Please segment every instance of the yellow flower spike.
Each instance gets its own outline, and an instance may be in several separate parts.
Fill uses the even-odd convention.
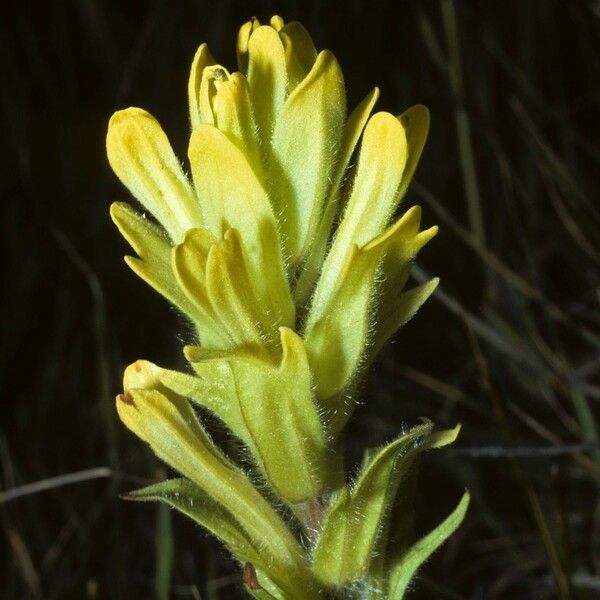
[[[227,459],[214,445],[200,424],[188,401],[175,395],[168,397],[155,390],[139,389],[128,389],[117,397],[117,411],[123,423],[134,433],[148,444],[158,457],[187,477],[225,508],[235,515],[246,531],[270,557],[274,567],[271,577],[276,580],[273,575],[280,575],[281,580],[289,585],[297,577],[306,578],[306,570],[298,544],[275,511],[256,489],[242,471]],[[298,598],[307,597],[299,593]]]
[[[283,44],[276,30],[269,26],[259,26],[251,33],[248,43],[248,62],[247,77],[249,82],[251,94],[260,135],[267,142],[270,138],[277,118],[285,101],[287,86],[287,76],[285,54]]]
[[[192,133],[189,150],[189,156],[196,193],[202,200],[206,226],[220,239],[228,228],[236,228],[240,234],[248,261],[248,267],[257,298],[267,313],[271,315],[273,327],[286,326],[294,327],[295,309],[285,274],[278,232],[272,207],[266,194],[243,153],[220,131],[213,126],[202,124]]]
[[[335,160],[339,147],[346,113],[346,104],[343,77],[335,57],[329,51],[323,51],[319,55],[310,72],[288,97],[276,122],[272,140],[272,154],[270,162],[270,183],[273,190],[272,198],[276,214],[280,215],[280,220],[285,246],[293,266],[301,264],[306,256],[319,224],[336,165]]]
[[[210,52],[206,43],[202,43],[198,49],[193,60],[188,83],[188,96],[190,123],[192,130],[202,122],[200,115],[200,104],[199,100],[202,78],[205,67],[216,64],[216,62]]]
[[[279,34],[284,46],[288,78],[288,85],[291,92],[310,71],[317,58],[317,53],[312,38],[301,23],[295,21],[286,24],[278,30]]]
[[[115,113],[110,121],[106,141],[108,158],[111,166],[118,177],[144,207],[149,210],[165,229],[174,242],[180,242],[186,229],[202,225],[202,217],[199,205],[193,190],[172,150],[167,138],[156,119],[144,110],[136,108],[129,108]]]
[[[437,232],[436,226],[420,232],[420,207],[395,215],[417,166],[429,129],[429,112],[420,104],[397,116],[383,112],[371,114],[379,93],[376,87],[347,118],[343,75],[334,56],[326,50],[319,53],[303,25],[274,16],[264,25],[254,18],[239,29],[237,50],[239,73],[217,64],[204,43],[196,51],[188,83],[191,134],[188,153],[193,185],[188,181],[156,119],[138,108],[119,111],[111,120],[107,137],[108,158],[115,172],[159,224],[121,203],[112,205],[111,216],[139,257],[125,257],[130,267],[192,320],[198,337],[183,352],[193,372],[183,374],[140,360],[127,369],[117,407],[121,420],[164,460],[187,477],[140,489],[133,497],[165,501],[220,537],[239,561],[253,563],[246,570],[246,588],[254,598],[305,600],[331,595],[339,598],[365,593],[399,600],[416,569],[461,522],[469,499],[464,500],[449,518],[396,561],[388,551],[387,521],[398,485],[422,450],[452,442],[458,430],[432,434],[433,424],[422,425],[380,451],[369,452],[355,485],[345,485],[341,434],[354,408],[358,381],[388,338],[414,315],[438,284],[436,279],[404,291],[416,254]],[[239,443],[230,445],[252,469],[251,477],[215,446],[194,413],[195,406],[210,411]],[[408,498],[401,509],[411,512]]]

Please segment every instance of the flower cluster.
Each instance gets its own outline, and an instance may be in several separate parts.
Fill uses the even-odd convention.
[[[354,409],[356,387],[364,371],[386,340],[411,318],[436,287],[437,279],[403,292],[415,255],[436,234],[436,227],[421,231],[419,206],[396,215],[422,152],[429,126],[429,111],[418,104],[397,117],[387,112],[371,114],[379,92],[375,88],[348,116],[342,72],[334,56],[327,50],[318,53],[303,25],[273,17],[267,26],[254,19],[240,28],[237,47],[238,73],[218,64],[203,43],[194,57],[188,87],[191,133],[188,150],[191,179],[185,174],[158,122],[146,111],[132,107],[112,115],[107,136],[107,152],[112,169],[152,218],[122,202],[111,205],[111,217],[138,256],[125,258],[133,270],[191,320],[197,341],[183,349],[191,372],[177,372],[140,360],[126,369],[123,392],[116,400],[121,421],[186,479],[168,481],[135,493],[134,497],[163,499],[195,519],[224,541],[239,560],[253,564],[258,578],[246,587],[258,597],[315,598],[323,587],[343,588],[361,582],[381,592],[380,598],[399,598],[419,561],[394,567],[385,562],[386,524],[395,493],[419,451],[452,442],[458,430],[433,434],[431,425],[419,426],[378,452],[371,452],[354,484],[345,484],[341,433]],[[195,403],[217,416],[246,450],[246,468],[214,444],[193,408]],[[452,516],[457,524],[466,508],[466,498]]]

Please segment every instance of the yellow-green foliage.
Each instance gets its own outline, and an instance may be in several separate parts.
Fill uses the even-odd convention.
[[[190,367],[189,374],[168,370],[141,360],[128,367],[116,406],[123,423],[187,479],[168,481],[135,493],[135,499],[162,499],[187,514],[223,540],[239,560],[253,563],[260,587],[248,584],[255,597],[316,598],[324,587],[372,598],[401,598],[415,569],[460,522],[468,500],[462,502],[459,513],[437,532],[434,543],[423,541],[385,565],[386,525],[397,488],[421,451],[451,442],[459,430],[434,434],[430,425],[418,427],[373,454],[352,486],[344,483],[340,437],[354,407],[353,393],[364,368],[390,336],[414,314],[435,288],[437,280],[403,292],[411,266],[419,250],[436,234],[437,228],[420,231],[420,207],[397,213],[422,151],[430,124],[427,108],[416,105],[397,117],[383,111],[370,116],[378,95],[377,88],[348,116],[343,76],[335,57],[327,50],[318,53],[303,25],[273,17],[267,26],[254,20],[242,26],[238,38],[238,73],[217,64],[204,43],[192,63],[188,89],[191,130],[188,152],[191,180],[185,174],[157,120],[140,108],[117,111],[109,123],[107,150],[111,167],[154,221],[123,203],[112,204],[111,216],[138,256],[125,258],[129,266],[193,322],[197,343],[184,349]],[[255,468],[250,475],[214,445],[192,407],[196,403],[215,414],[247,450]],[[286,521],[267,495],[294,515],[293,523]]]

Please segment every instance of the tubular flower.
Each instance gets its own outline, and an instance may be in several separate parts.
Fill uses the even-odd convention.
[[[157,120],[142,109],[130,108],[114,113],[108,128],[107,151],[112,169],[152,219],[123,203],[112,204],[111,217],[137,255],[125,260],[136,273],[188,317],[197,335],[195,343],[183,349],[191,370],[185,374],[140,361],[128,368],[117,407],[124,424],[151,446],[157,455],[185,476],[135,493],[136,499],[158,498],[180,509],[222,538],[239,560],[251,562],[258,575],[246,587],[258,597],[313,598],[324,587],[371,586],[375,598],[400,598],[415,569],[457,526],[466,510],[467,496],[432,539],[425,539],[389,564],[384,561],[390,504],[420,451],[452,442],[459,430],[432,434],[430,425],[418,427],[370,456],[353,487],[344,483],[340,445],[342,429],[353,412],[355,390],[365,367],[391,335],[412,317],[437,286],[437,279],[403,292],[416,254],[438,232],[436,227],[420,231],[421,210],[416,206],[399,215],[397,211],[418,163],[429,128],[429,112],[420,104],[397,116],[384,112],[371,114],[378,95],[377,87],[348,115],[342,71],[332,53],[317,50],[302,24],[273,17],[267,26],[255,19],[242,26],[237,39],[238,73],[219,65],[203,43],[193,59],[188,88],[191,133],[188,150],[191,178],[185,174]],[[214,445],[194,410],[196,404],[215,414],[249,452],[251,467],[247,473]],[[309,541],[301,545],[293,527],[259,491],[267,486],[275,499],[288,507]]]

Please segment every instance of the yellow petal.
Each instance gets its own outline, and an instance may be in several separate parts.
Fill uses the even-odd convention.
[[[229,476],[231,468],[228,461],[214,445],[198,421],[187,400],[176,396],[168,398],[156,390],[140,388],[127,388],[125,392],[117,397],[117,409],[122,422],[135,434],[151,446],[157,456],[186,476],[205,488],[207,474],[198,468],[199,464],[209,468],[214,474],[218,473],[221,478]]]
[[[420,158],[428,135],[430,123],[430,117],[429,110],[424,105],[415,105],[407,110],[398,117],[405,130],[408,150],[408,156],[398,193],[399,201],[406,191],[414,174]]]
[[[202,75],[205,68],[216,63],[208,48],[207,44],[203,43],[198,49],[194,57],[191,68],[188,85],[188,95],[189,109],[191,128],[193,129],[202,122],[200,115],[199,98]]]
[[[260,26],[260,22],[257,18],[253,17],[252,20],[245,23],[241,26],[238,33],[236,54],[237,53],[238,68],[241,73],[246,73],[248,68],[248,50],[249,40],[252,33],[254,31]]]
[[[399,120],[389,113],[381,112],[371,117],[364,131],[358,164],[349,200],[329,253],[325,261],[322,273],[315,292],[313,305],[325,304],[340,277],[341,272],[354,245],[364,245],[382,232],[396,207],[397,192],[399,188],[407,157],[407,143],[404,129]]]
[[[273,327],[284,325],[293,327],[295,311],[285,274],[274,214],[268,198],[243,154],[224,134],[214,127],[203,124],[193,132],[190,143],[189,155],[196,192],[201,200],[207,226],[217,238],[221,239],[228,228],[235,228],[239,231],[248,261],[248,268],[257,299],[270,316]]]
[[[114,113],[110,121],[107,137],[107,152],[110,164],[117,176],[146,209],[152,213],[165,229],[174,242],[179,242],[188,228],[202,225],[201,212],[192,188],[172,150],[167,138],[157,121],[147,112],[137,108],[131,108]]]
[[[280,362],[276,363],[253,351],[239,351],[234,354],[193,362],[193,367],[201,378],[217,380],[231,402],[237,404],[239,412],[235,424],[235,432],[250,450],[257,465],[278,495],[292,505],[309,500],[320,493],[325,482],[328,457],[326,440],[312,392],[311,374],[303,342],[294,331],[282,327],[280,331],[282,354]],[[195,352],[187,351],[187,357],[193,361]]]
[[[287,84],[287,78],[284,48],[278,33],[271,26],[260,26],[251,33],[248,43],[248,77],[255,114],[261,136],[266,142],[270,139],[274,125],[285,100]]]
[[[223,327],[237,346],[258,345],[273,343],[276,331],[263,328],[270,325],[264,316],[255,295],[242,250],[240,237],[236,230],[231,229],[226,232],[224,240],[212,246],[208,255],[206,267],[206,284],[207,292],[216,315]]]
[[[288,91],[292,91],[304,78],[312,68],[317,58],[317,53],[312,38],[308,32],[300,22],[295,21],[287,24],[278,30],[279,34],[284,46],[286,63],[288,76]]]
[[[278,32],[284,27],[285,23],[283,18],[277,15],[275,15],[271,17],[270,22],[271,27],[273,27]]]
[[[216,89],[212,102],[212,107],[215,125],[226,134],[239,150],[245,154],[258,179],[262,181],[264,178],[262,160],[257,132],[257,127],[251,102],[248,83],[245,77],[240,73],[232,73],[228,79],[217,82]]]
[[[206,283],[206,267],[209,251],[212,246],[217,240],[207,229],[201,228],[188,230],[183,242],[174,248],[170,257],[172,271],[179,287],[185,295],[188,302],[194,306],[197,327],[203,347],[210,348],[224,348],[233,347],[234,343],[222,327],[208,294]]]
[[[374,88],[364,100],[353,110],[344,128],[338,158],[328,199],[319,226],[298,280],[294,293],[297,306],[307,303],[322,267],[329,241],[333,222],[339,206],[339,196],[342,179],[360,136],[375,104],[379,96],[379,88]]]
[[[171,245],[164,232],[156,225],[125,203],[114,203],[110,210],[111,217],[121,233],[130,244],[140,258],[126,257],[126,262],[134,272],[191,319],[196,320],[198,316],[198,312],[179,287],[172,271],[170,261]]]
[[[200,376],[190,374],[162,368],[148,361],[138,360],[125,369],[123,385],[126,390],[133,389],[155,389],[167,396],[174,394],[189,399],[212,412],[241,439],[240,430],[243,424],[243,418],[240,412],[239,407],[228,386],[223,383],[232,377],[228,366],[225,372],[213,368],[210,372],[205,369]],[[217,361],[207,361],[212,366],[223,366]]]
[[[223,83],[230,78],[230,73],[221,65],[216,64],[206,67],[203,72],[200,85],[198,105],[200,117],[200,122],[209,124],[216,125],[216,116],[213,111],[213,103],[219,87]]]
[[[314,236],[322,215],[324,204],[330,189],[332,174],[335,168],[335,161],[341,138],[346,109],[343,76],[335,58],[329,51],[323,51],[319,55],[311,71],[287,99],[275,126],[272,144],[273,153],[270,171],[274,208],[280,219],[286,249],[293,265],[301,262]]]

